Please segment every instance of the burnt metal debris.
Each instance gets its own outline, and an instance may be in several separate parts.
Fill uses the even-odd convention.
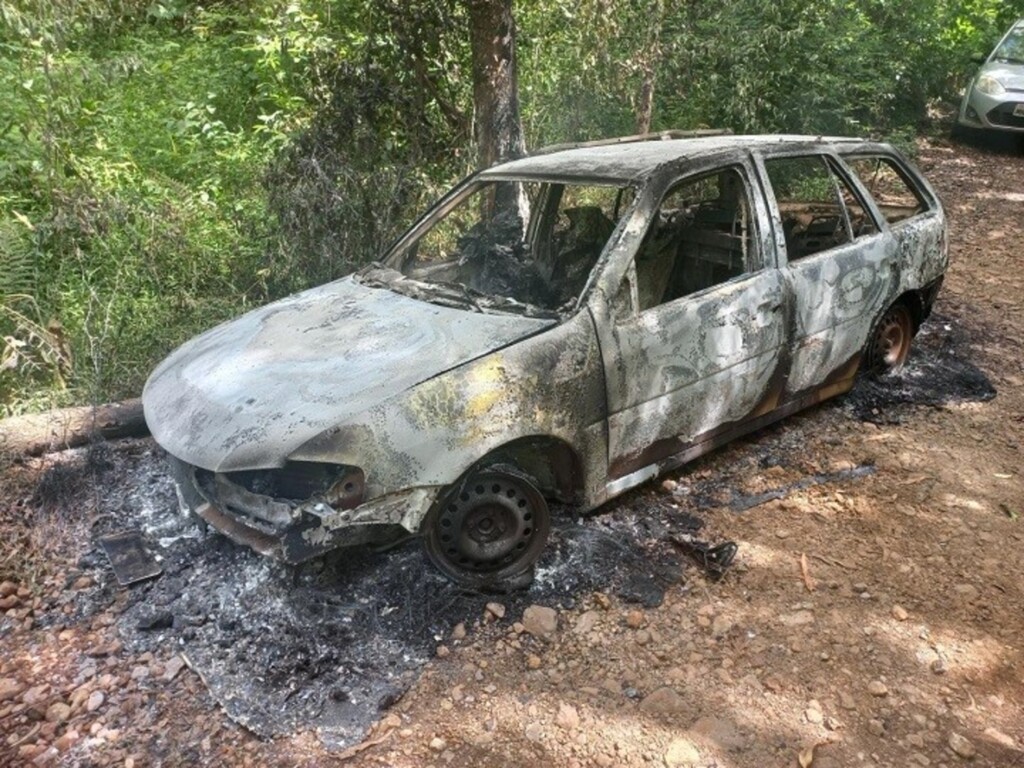
[[[233,539],[286,562],[302,562],[335,548],[423,535],[432,560],[450,577],[471,589],[527,582],[541,550],[536,541],[557,503],[583,513],[742,434],[851,389],[863,367],[897,368],[905,362],[912,337],[930,313],[948,263],[945,214],[933,189],[912,165],[889,145],[842,138],[714,135],[661,141],[628,141],[534,155],[483,171],[449,193],[376,263],[359,273],[258,309],[187,342],[152,373],[143,396],[147,420],[157,441],[173,456],[181,504]],[[498,487],[516,502],[496,505]]]
[[[162,568],[147,547],[143,534],[139,531],[124,531],[99,538],[99,543],[107,556],[118,581],[123,587],[156,577],[162,573]]]

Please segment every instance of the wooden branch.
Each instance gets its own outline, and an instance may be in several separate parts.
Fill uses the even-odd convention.
[[[126,437],[141,437],[149,434],[140,399],[134,399],[116,403],[59,409],[43,413],[20,416],[0,420],[0,456],[37,456],[45,453],[84,445],[96,439],[114,439]]]

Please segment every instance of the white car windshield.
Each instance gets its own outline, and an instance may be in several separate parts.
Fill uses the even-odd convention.
[[[1009,63],[1018,64],[1024,64],[1024,26],[1019,25],[1013,29],[1005,39],[1000,44],[992,56],[993,60]]]

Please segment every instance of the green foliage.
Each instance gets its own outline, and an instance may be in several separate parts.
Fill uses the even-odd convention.
[[[443,189],[474,165],[471,60],[464,0],[292,0],[215,0],[202,6],[182,0],[0,0],[0,362],[0,413],[28,409],[47,398],[63,402],[136,395],[149,370],[171,348],[196,332],[262,301],[342,275],[374,257]],[[935,99],[952,99],[970,71],[969,56],[987,51],[1014,18],[1024,15],[1024,0],[824,0],[816,4],[790,0],[544,0],[517,4],[519,75],[524,126],[529,146],[633,133],[653,86],[653,128],[725,127],[738,131],[878,134],[910,147]]]

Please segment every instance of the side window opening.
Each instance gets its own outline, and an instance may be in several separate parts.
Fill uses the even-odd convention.
[[[756,259],[748,189],[738,168],[727,168],[676,184],[665,196],[637,253],[635,261],[637,302],[641,311],[688,296],[741,276],[752,269]]]
[[[881,213],[891,226],[925,212],[929,208],[918,191],[909,183],[904,174],[891,159],[880,156],[844,157],[845,162],[856,175],[874,199]]]
[[[788,158],[772,158],[764,162],[775,196],[782,222],[788,258],[791,262],[847,244],[860,237],[877,233],[877,226],[858,197],[845,181],[837,174],[823,155]]]

